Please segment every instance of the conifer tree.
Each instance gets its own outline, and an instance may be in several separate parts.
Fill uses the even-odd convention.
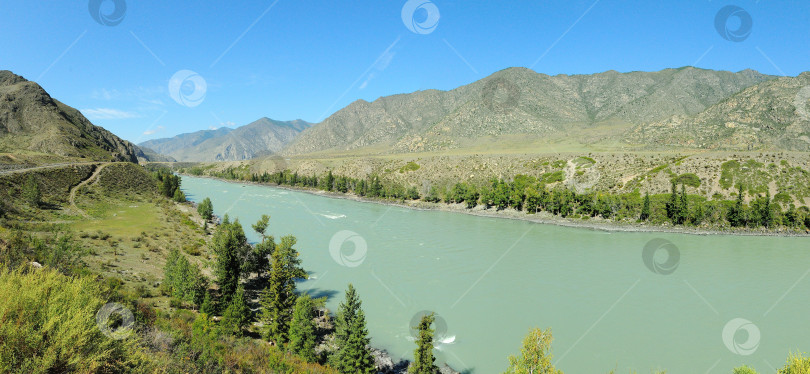
[[[435,358],[433,355],[433,337],[434,331],[431,327],[434,321],[434,314],[432,313],[422,317],[417,328],[419,335],[416,341],[417,348],[414,352],[414,361],[407,371],[411,374],[434,374],[438,372],[438,367],[434,364]]]
[[[643,221],[647,221],[650,217],[651,210],[649,192],[647,192],[644,198],[640,216],[640,220]]]
[[[316,344],[316,334],[314,320],[314,305],[312,300],[309,295],[303,294],[297,298],[290,324],[289,337],[289,349],[307,362],[315,362],[317,358],[314,351]]]
[[[246,301],[243,287],[239,286],[231,299],[230,303],[224,313],[220,325],[224,331],[238,336],[242,336],[242,329],[249,325],[251,316],[249,308]]]
[[[355,373],[370,374],[376,373],[373,358],[366,347],[370,341],[366,327],[365,318],[360,300],[353,285],[349,284],[345,295],[345,299],[339,307],[335,324],[335,342],[338,348],[336,352],[330,357],[329,364],[343,374]]]
[[[279,345],[286,343],[288,338],[289,326],[296,297],[295,292],[295,281],[299,279],[306,279],[307,275],[300,265],[301,261],[297,250],[292,247],[296,244],[296,237],[288,235],[282,238],[280,243],[275,247],[272,257],[271,272],[267,287],[262,295],[262,320],[267,329],[265,333],[265,338],[275,341]]]

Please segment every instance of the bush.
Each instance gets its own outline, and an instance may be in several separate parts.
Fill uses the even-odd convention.
[[[4,321],[0,326],[0,372],[13,373],[80,372],[90,373],[103,372],[133,372],[142,364],[134,339],[113,340],[105,336],[96,324],[96,314],[105,303],[101,296],[101,290],[93,278],[69,278],[47,268],[31,272],[0,270],[0,318]]]

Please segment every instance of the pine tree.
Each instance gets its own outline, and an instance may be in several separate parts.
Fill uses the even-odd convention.
[[[666,205],[667,218],[674,222],[676,218],[676,212],[678,203],[676,185],[674,178],[671,182],[671,191],[670,198]]]
[[[552,356],[550,352],[552,337],[550,330],[545,331],[535,328],[530,331],[528,335],[524,338],[520,356],[509,356],[510,365],[505,374],[562,374],[562,372],[554,368],[552,364]]]
[[[769,228],[773,225],[774,221],[774,217],[770,202],[771,199],[769,191],[766,191],[766,195],[763,201],[760,205],[760,213],[759,211],[760,219],[760,224],[765,227]]]
[[[200,307],[200,313],[203,313],[209,316],[213,316],[217,314],[217,309],[211,296],[210,293],[206,292],[205,296],[202,303]]]
[[[647,191],[644,198],[640,216],[639,220],[643,221],[647,221],[650,217],[650,209],[651,211],[650,202],[650,197],[648,192]]]
[[[685,190],[685,186],[683,183],[681,186],[681,191],[679,199],[677,203],[675,222],[673,223],[680,225],[685,224],[688,216],[688,202],[687,195]]]
[[[247,304],[244,293],[244,287],[239,286],[232,298],[230,303],[224,313],[220,325],[223,331],[239,336],[242,336],[242,329],[250,324],[250,310]]]
[[[242,271],[242,259],[248,247],[246,238],[241,225],[238,220],[230,224],[227,214],[224,220],[215,233],[212,241],[214,250],[217,255],[217,260],[215,268],[216,281],[220,288],[224,305],[230,304],[231,296],[236,292]]]
[[[296,300],[295,289],[295,281],[299,279],[306,279],[307,275],[300,265],[301,261],[297,250],[292,247],[296,244],[296,238],[288,235],[282,238],[280,244],[276,246],[272,255],[270,279],[262,297],[262,321],[267,328],[264,338],[273,340],[280,345],[287,342],[290,321],[292,316],[293,307]]]
[[[431,313],[422,317],[417,327],[419,335],[416,341],[417,348],[414,352],[414,361],[408,369],[408,373],[413,374],[434,374],[438,372],[438,367],[434,364],[435,358],[433,355],[433,335],[434,331],[431,327],[434,321],[435,316]]]
[[[335,326],[335,342],[338,348],[329,359],[330,366],[345,374],[354,373],[371,374],[376,372],[373,358],[366,347],[370,341],[366,327],[365,318],[360,299],[353,285],[349,284],[345,295],[345,299],[339,306]]]
[[[41,201],[41,194],[38,183],[33,175],[29,175],[24,184],[22,193],[23,197],[27,203],[34,207],[38,207]]]
[[[315,362],[317,358],[314,351],[316,344],[316,338],[315,325],[313,320],[314,316],[314,305],[312,300],[309,295],[305,294],[297,298],[290,324],[289,337],[289,349],[294,353],[308,362]]]
[[[740,227],[746,224],[745,220],[744,207],[743,203],[744,201],[744,194],[743,185],[739,183],[737,200],[734,206],[730,207],[727,216],[727,218],[731,226],[736,227]]]

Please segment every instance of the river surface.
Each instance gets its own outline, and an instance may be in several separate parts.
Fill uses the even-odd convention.
[[[304,268],[312,273],[309,280],[300,282],[297,289],[328,298],[327,306],[335,312],[348,283],[355,285],[361,297],[373,346],[386,349],[395,357],[411,358],[415,347],[409,324],[422,311],[433,311],[439,317],[437,359],[459,370],[478,374],[501,373],[508,365],[508,355],[518,353],[523,338],[532,326],[552,329],[554,364],[565,373],[648,372],[652,369],[666,369],[668,373],[731,373],[733,367],[747,364],[766,374],[782,366],[790,352],[810,352],[810,241],[806,238],[721,236],[703,236],[679,234],[607,232],[445,212],[418,210],[333,198],[269,187],[183,176],[182,189],[193,202],[210,196],[216,215],[240,219],[251,242],[259,238],[250,228],[264,213],[271,216],[269,232],[278,238],[289,233],[297,237]]]

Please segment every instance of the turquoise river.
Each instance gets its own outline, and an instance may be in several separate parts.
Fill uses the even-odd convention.
[[[203,178],[183,177],[182,188],[190,200],[197,201],[210,196],[217,214],[239,219],[247,230],[263,213],[271,216],[269,232],[278,238],[289,233],[297,237],[304,268],[311,272],[311,279],[299,283],[298,289],[319,296],[328,296],[327,306],[334,312],[348,283],[353,283],[362,299],[373,346],[386,349],[395,357],[411,358],[415,347],[409,323],[423,311],[433,311],[440,317],[436,350],[437,359],[460,371],[481,374],[500,373],[507,368],[508,355],[519,352],[522,339],[532,326],[553,330],[553,363],[566,373],[649,372],[653,369],[665,369],[669,373],[731,373],[733,367],[745,364],[770,374],[783,365],[790,352],[810,352],[810,240],[805,238],[613,232],[565,227],[439,211],[427,211],[335,198],[265,186],[226,182]],[[255,232],[247,232],[250,241],[259,240]]]

